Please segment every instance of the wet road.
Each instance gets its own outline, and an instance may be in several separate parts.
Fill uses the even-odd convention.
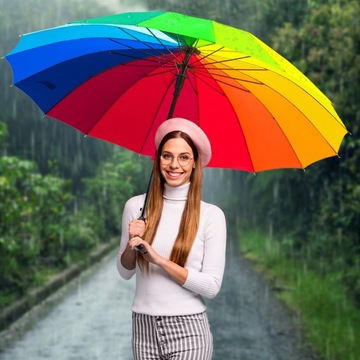
[[[319,360],[312,351],[304,346],[298,318],[284,307],[274,294],[271,288],[253,268],[251,264],[239,255],[227,256],[227,263],[222,290],[218,296],[208,304],[208,313],[214,338],[214,360],[228,359],[251,360]]]
[[[45,305],[38,307],[29,315],[31,324],[25,327],[29,327],[22,337],[23,325],[28,323],[29,319],[25,319],[17,324],[12,332],[19,333],[19,339],[11,347],[0,354],[0,360],[40,360],[44,359],[61,360],[92,360],[118,359],[131,360],[131,317],[130,308],[134,286],[134,281],[126,282],[121,280],[116,271],[115,258],[113,254],[102,262],[73,282],[50,299]]]
[[[11,339],[15,334],[18,339],[0,354],[0,360],[40,360],[44,359],[61,360],[81,360],[110,359],[131,360],[131,315],[130,308],[134,285],[133,281],[127,282],[120,279],[117,274],[113,254],[111,256],[63,289],[20,321],[9,331],[0,335],[0,345],[4,343],[4,339]],[[312,354],[300,346],[301,337],[297,329],[297,322],[276,299],[269,288],[242,258],[229,256],[222,290],[217,298],[208,303],[208,312],[214,339],[214,360],[230,359],[251,360],[313,360]]]

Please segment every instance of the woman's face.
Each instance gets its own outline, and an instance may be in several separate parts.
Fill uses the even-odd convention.
[[[180,138],[172,138],[165,143],[162,150],[160,158],[160,171],[167,184],[174,187],[182,185],[190,182],[190,177],[194,167],[195,167],[194,155],[192,150],[188,143],[184,139]],[[180,162],[184,163],[189,162],[185,165],[179,165],[179,158]]]

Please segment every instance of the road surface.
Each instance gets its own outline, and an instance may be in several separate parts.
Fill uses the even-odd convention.
[[[59,360],[107,360],[112,359],[131,360],[131,314],[130,307],[134,290],[134,281],[124,281],[117,275],[115,263],[116,254],[112,254],[105,259],[28,314],[0,335],[0,360],[40,360],[44,359]],[[214,339],[214,360],[306,360],[315,359],[314,355],[301,344],[302,340],[297,319],[278,301],[269,287],[244,259],[239,255],[232,256],[229,251],[226,270],[222,289],[217,298],[208,302],[208,312]]]

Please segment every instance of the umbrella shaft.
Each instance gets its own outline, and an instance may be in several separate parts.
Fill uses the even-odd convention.
[[[186,47],[184,60],[181,65],[181,69],[177,76],[173,98],[172,102],[168,116],[168,119],[172,118],[174,112],[178,97],[179,97],[181,90],[187,77],[186,74],[188,67],[188,65],[190,58],[194,51],[194,48],[188,47]]]

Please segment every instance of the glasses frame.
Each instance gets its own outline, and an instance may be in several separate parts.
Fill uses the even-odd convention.
[[[170,153],[165,152],[167,153],[161,153],[160,158],[161,162],[165,165],[169,165],[173,163],[174,159],[176,159],[178,164],[182,167],[185,167],[189,165],[190,163],[194,158],[187,154],[181,154],[177,156],[175,156]],[[185,164],[180,158],[183,156],[189,156],[189,158],[187,162]],[[164,158],[165,154],[166,156],[170,156],[170,159],[166,159]]]

